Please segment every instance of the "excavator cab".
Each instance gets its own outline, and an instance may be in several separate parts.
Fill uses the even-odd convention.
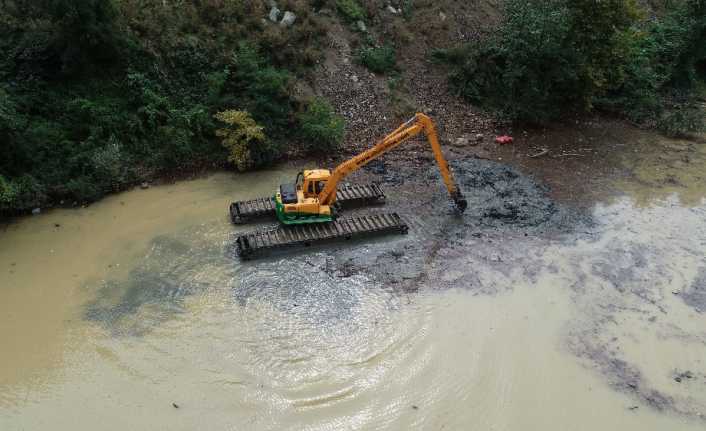
[[[315,170],[306,170],[298,174],[294,183],[281,184],[279,190],[275,196],[275,204],[277,217],[283,224],[296,224],[333,221],[330,205],[321,205],[319,201],[319,195],[324,189],[331,175],[330,171],[326,169],[317,169]]]
[[[317,198],[318,196],[325,187],[327,182],[331,175],[330,171],[326,169],[318,169],[316,170],[305,170],[297,176],[297,188],[302,190],[305,198]],[[301,185],[299,183],[301,177]]]

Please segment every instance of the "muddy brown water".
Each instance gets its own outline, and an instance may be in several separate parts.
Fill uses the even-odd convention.
[[[330,246],[242,265],[231,253],[232,234],[242,229],[231,226],[225,214],[230,200],[269,194],[279,182],[293,178],[293,168],[242,175],[219,173],[206,178],[119,194],[80,210],[56,210],[7,225],[0,234],[0,430],[249,429],[257,430],[408,429],[565,430],[700,430],[706,428],[706,206],[701,176],[706,169],[703,157],[690,156],[690,171],[674,170],[679,186],[646,154],[625,159],[635,176],[613,182],[620,193],[598,203],[591,211],[592,221],[566,233],[524,235],[522,229],[499,231],[487,226],[467,235],[455,230],[432,240],[415,234],[425,222],[413,222],[410,236]],[[441,215],[432,223],[454,225],[453,215]]]

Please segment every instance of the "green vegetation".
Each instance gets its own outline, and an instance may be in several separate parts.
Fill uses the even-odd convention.
[[[693,99],[699,80],[706,80],[706,3],[702,0],[667,1],[664,14],[651,19],[633,0],[505,0],[506,20],[498,32],[482,43],[436,52],[434,57],[453,65],[451,80],[459,92],[470,100],[500,112],[512,119],[533,122],[543,122],[559,118],[568,112],[585,112],[596,108],[626,116],[635,122],[660,128],[673,134],[703,129],[705,116]]]
[[[394,115],[399,118],[409,118],[415,114],[415,106],[410,99],[405,84],[404,79],[399,73],[392,73],[387,81],[387,85],[389,93],[389,106]]]
[[[326,100],[320,99],[314,99],[307,107],[305,111],[298,114],[298,121],[301,126],[301,135],[305,144],[305,148],[311,151],[330,151],[338,148],[343,140],[345,124],[343,118],[335,114],[332,107]]]
[[[239,169],[259,167],[286,154],[318,149],[307,140],[298,143],[295,132],[302,129],[297,112],[307,111],[307,104],[292,97],[293,76],[316,61],[320,55],[317,43],[326,32],[305,2],[287,2],[287,7],[298,15],[294,26],[287,28],[264,21],[267,11],[263,1],[218,0],[203,2],[177,2],[157,0],[5,0],[0,11],[0,49],[4,54],[0,59],[0,201],[0,212],[16,212],[52,204],[90,201],[153,176],[225,164],[228,159]],[[266,140],[250,133],[246,151],[237,152],[239,146],[221,146],[222,132],[239,124],[224,124],[216,114],[232,110],[247,111],[255,126],[241,117],[241,127],[261,128]],[[337,137],[341,129],[337,123],[331,133]]]
[[[364,21],[366,19],[366,15],[365,11],[361,5],[355,0],[336,0],[336,8],[339,13],[343,18],[349,22],[355,22],[360,20]]]
[[[216,130],[216,135],[222,138],[222,145],[229,151],[228,160],[236,166],[238,170],[244,171],[252,167],[259,158],[260,154],[267,146],[267,142],[263,127],[258,125],[248,112],[244,111],[229,110],[215,114],[214,118],[226,124],[226,127]]]
[[[356,58],[358,62],[366,67],[373,72],[383,74],[396,70],[396,56],[395,49],[390,45],[385,45],[380,47],[366,46],[362,47],[358,52]]]
[[[403,17],[408,20],[411,18],[414,11],[414,0],[402,0],[400,7],[401,8]]]

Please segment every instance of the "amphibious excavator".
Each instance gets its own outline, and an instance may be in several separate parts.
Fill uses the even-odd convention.
[[[237,225],[274,216],[280,221],[279,226],[240,235],[236,240],[237,252],[242,259],[250,259],[270,250],[300,245],[308,246],[319,242],[340,238],[348,239],[364,235],[388,233],[407,233],[408,227],[397,213],[377,214],[346,218],[337,217],[337,212],[350,207],[384,202],[385,196],[378,184],[362,185],[341,184],[345,177],[415,136],[425,133],[439,168],[446,187],[458,211],[465,211],[467,203],[450,170],[442,151],[433,121],[427,115],[418,113],[366,151],[342,163],[332,170],[324,169],[305,170],[299,173],[293,183],[282,184],[273,196],[232,203],[230,207],[231,220]]]

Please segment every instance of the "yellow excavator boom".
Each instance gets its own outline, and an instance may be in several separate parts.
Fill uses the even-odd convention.
[[[430,144],[446,187],[457,208],[462,212],[466,209],[467,203],[454,179],[453,175],[443,154],[433,121],[426,114],[418,113],[380,141],[373,147],[341,164],[334,169],[324,188],[320,193],[318,197],[320,205],[332,205],[335,200],[339,183],[348,175],[395,148],[412,137],[424,132]]]

